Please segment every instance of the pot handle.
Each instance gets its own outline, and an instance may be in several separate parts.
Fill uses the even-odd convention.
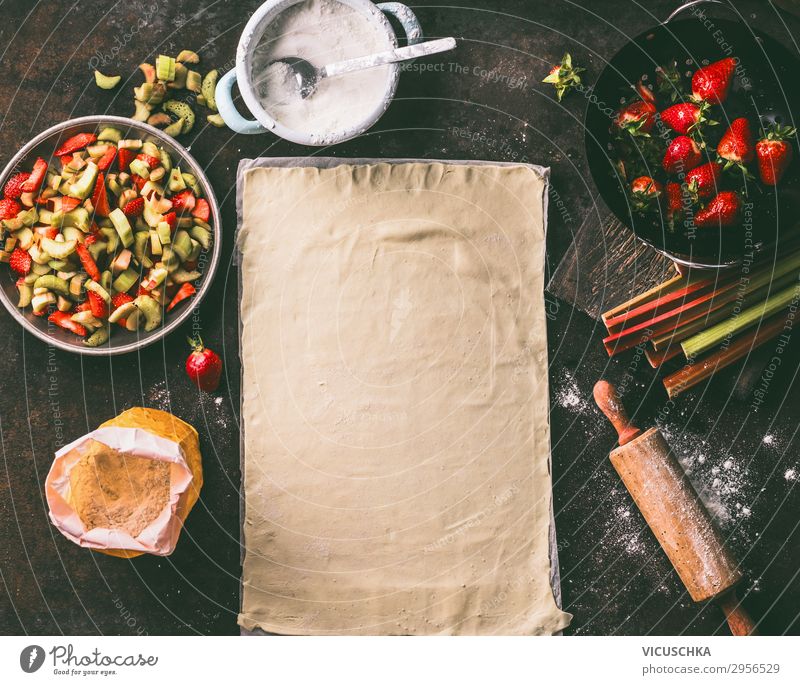
[[[667,24],[679,14],[688,9],[694,6],[702,4],[713,4],[726,5],[730,10],[730,4],[724,0],[692,0],[681,5],[677,8],[664,20],[663,24]]]
[[[257,121],[245,119],[237,110],[233,102],[232,93],[232,88],[236,80],[236,69],[230,69],[218,81],[215,91],[215,97],[218,110],[226,125],[237,133],[246,134],[258,134],[268,130]]]
[[[385,13],[390,14],[395,17],[402,26],[407,39],[408,45],[413,45],[421,42],[424,38],[422,28],[416,16],[410,8],[403,4],[398,2],[386,2],[384,3],[379,3],[375,6]]]

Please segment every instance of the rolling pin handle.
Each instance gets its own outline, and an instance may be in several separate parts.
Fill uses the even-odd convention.
[[[597,405],[610,421],[618,433],[619,445],[625,445],[641,434],[641,430],[632,425],[614,386],[605,380],[600,380],[595,384],[593,392]]]
[[[736,594],[735,589],[725,594],[717,601],[724,613],[733,636],[753,636],[758,634],[755,623],[741,603]]]

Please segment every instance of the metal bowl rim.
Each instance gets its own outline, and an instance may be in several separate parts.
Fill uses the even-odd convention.
[[[179,327],[191,316],[194,309],[200,304],[210,288],[221,256],[221,224],[219,207],[212,187],[204,171],[197,161],[182,144],[151,125],[128,118],[109,115],[91,115],[76,118],[57,124],[40,133],[23,146],[10,160],[0,175],[0,187],[4,186],[7,179],[32,150],[63,130],[79,126],[116,125],[128,130],[135,129],[153,136],[178,153],[182,162],[186,161],[202,187],[210,206],[213,220],[214,240],[211,257],[205,269],[201,285],[192,300],[192,306],[184,308],[172,320],[149,333],[138,332],[136,341],[117,346],[88,347],[81,342],[68,343],[52,337],[29,321],[9,298],[4,288],[0,288],[0,299],[13,318],[31,334],[50,345],[69,352],[92,356],[108,356],[124,354],[137,351],[160,340]]]

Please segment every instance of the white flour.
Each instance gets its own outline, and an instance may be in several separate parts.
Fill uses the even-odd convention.
[[[388,65],[323,79],[309,98],[301,99],[292,71],[285,63],[273,63],[277,60],[292,57],[301,57],[317,68],[336,62],[379,52],[393,48],[387,34],[375,23],[362,13],[337,0],[305,0],[284,11],[266,30],[254,52],[252,60],[252,78],[262,106],[278,122],[298,132],[310,134],[320,143],[345,129],[356,126],[383,104],[391,69]]]

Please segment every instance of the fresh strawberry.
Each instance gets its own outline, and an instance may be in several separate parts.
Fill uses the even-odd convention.
[[[14,219],[18,213],[22,211],[22,206],[15,199],[5,198],[0,201],[0,220]]]
[[[134,298],[126,293],[122,292],[118,293],[112,297],[111,310],[113,311],[117,309],[124,304],[134,301]],[[125,328],[127,321],[126,317],[117,321],[117,324],[124,328]]]
[[[135,156],[137,160],[143,161],[147,164],[150,169],[154,169],[162,164],[159,158],[143,153],[141,153]]]
[[[543,79],[543,83],[548,83],[554,85],[556,92],[557,100],[560,102],[565,94],[572,88],[581,84],[581,78],[578,74],[586,70],[579,67],[573,67],[570,53],[565,53],[560,64],[552,66],[547,76]]]
[[[210,207],[208,202],[202,198],[197,198],[194,210],[191,212],[192,216],[204,222],[208,223],[210,216]]]
[[[54,156],[60,156],[73,153],[86,147],[92,144],[97,140],[97,136],[92,133],[79,133],[66,140],[54,153]]]
[[[616,126],[623,131],[635,136],[646,135],[652,130],[656,120],[657,109],[653,103],[639,100],[623,107],[618,113],[615,120]]]
[[[32,259],[29,253],[25,250],[17,246],[11,254],[9,260],[9,265],[11,269],[21,276],[27,276],[30,272],[32,263]]]
[[[40,157],[35,162],[29,177],[22,185],[22,192],[36,192],[40,187],[45,177],[48,166],[47,161]]]
[[[699,101],[705,100],[717,105],[723,103],[728,95],[737,63],[735,59],[728,57],[697,70],[692,77],[692,90],[694,98]]]
[[[650,176],[640,176],[633,180],[631,184],[631,202],[632,206],[635,211],[644,212],[649,210],[656,206],[655,201],[662,190],[662,186]]]
[[[23,191],[22,186],[25,182],[30,177],[30,173],[26,172],[18,172],[12,176],[6,184],[3,193],[5,198],[15,200],[19,199]]]
[[[701,228],[708,227],[727,227],[736,223],[739,217],[742,204],[738,193],[731,191],[722,191],[711,200],[706,207],[697,212],[694,216],[694,222],[696,226]]]
[[[196,199],[193,193],[187,188],[172,196],[171,200],[173,204],[173,209],[178,213],[185,211],[191,212],[194,208],[196,203]]]
[[[99,282],[101,278],[101,273],[95,261],[87,247],[81,243],[76,244],[76,251],[80,261],[84,269],[92,280]]]
[[[707,116],[709,105],[706,101],[699,104],[688,102],[673,105],[661,112],[660,116],[663,122],[673,130],[680,134],[687,135],[696,131],[703,125],[716,125],[718,122],[708,119]]]
[[[222,360],[216,353],[204,346],[198,335],[196,339],[188,339],[193,350],[187,359],[185,367],[186,372],[192,381],[203,391],[212,392],[216,390],[219,384],[222,370]]]
[[[766,185],[775,186],[781,179],[793,158],[793,146],[786,138],[795,137],[796,131],[793,127],[774,125],[769,130],[762,131],[762,137],[756,144],[755,148],[761,181]]]
[[[109,169],[117,155],[117,148],[113,145],[109,145],[107,151],[103,155],[97,162],[98,169],[103,172]]]
[[[669,145],[662,161],[662,166],[667,173],[674,174],[678,174],[682,172],[687,172],[698,165],[702,159],[701,152],[699,147],[696,142],[687,136],[677,136]]]
[[[171,233],[174,233],[177,226],[177,216],[175,211],[171,211],[163,216],[163,220],[169,225]]]
[[[680,184],[673,182],[668,182],[666,185],[667,209],[667,216],[670,221],[683,210],[683,191]]]
[[[81,324],[71,320],[71,312],[54,311],[49,315],[48,320],[56,325],[81,337],[86,336],[87,332],[86,328]]]
[[[129,170],[130,162],[134,159],[135,155],[133,151],[129,149],[125,148],[118,148],[118,165],[120,172],[128,172]]]
[[[91,200],[93,206],[97,215],[101,217],[107,217],[111,211],[109,206],[105,183],[104,175],[101,171],[97,177]]]
[[[746,171],[745,165],[752,161],[755,153],[751,128],[748,119],[741,117],[734,120],[722,137],[717,147],[717,153],[720,159],[725,160],[724,171],[735,165]]]
[[[705,198],[710,197],[718,192],[722,169],[722,165],[716,162],[710,162],[691,169],[685,176],[685,181],[690,194],[699,198]]]
[[[94,316],[99,319],[103,319],[107,317],[109,313],[106,303],[101,296],[91,290],[87,290],[87,300],[91,311]]]
[[[192,283],[188,282],[183,284],[179,290],[174,295],[167,308],[168,313],[181,302],[189,298],[196,293],[196,290]]]
[[[123,209],[124,214],[131,217],[135,217],[141,215],[143,211],[144,203],[144,198],[140,197],[136,197],[126,203]]]

